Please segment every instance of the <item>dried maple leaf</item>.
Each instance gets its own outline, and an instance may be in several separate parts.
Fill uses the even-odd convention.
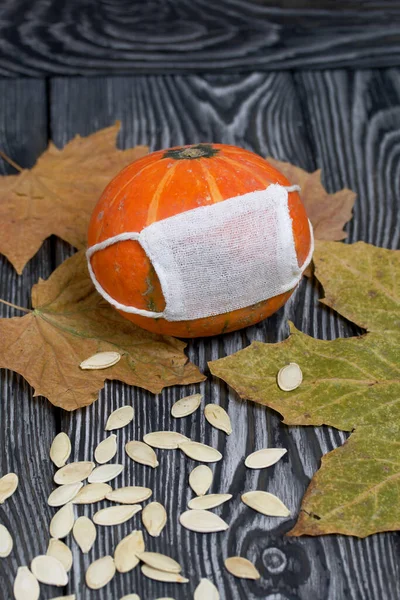
[[[148,147],[140,146],[124,151],[116,150],[116,138],[121,124],[117,123],[113,126],[99,131],[84,138],[77,136],[60,151],[52,142],[31,170],[22,170],[19,175],[1,176],[0,181],[0,253],[4,254],[19,273],[38,250],[45,239],[54,234],[78,248],[84,247],[86,242],[87,228],[92,211],[101,193],[110,180],[126,165],[148,153]]]
[[[378,248],[360,242],[353,245],[346,245],[333,242],[317,242],[314,258],[317,278],[321,281],[326,295],[323,302],[367,330],[363,336],[324,341],[311,338],[292,327],[289,338],[278,344],[255,343],[232,356],[209,363],[211,372],[226,381],[244,398],[269,406],[283,415],[287,425],[328,425],[347,431],[354,431],[346,443],[323,458],[321,468],[313,478],[303,500],[299,520],[290,535],[319,535],[329,533],[339,533],[364,537],[375,532],[400,529],[400,506],[398,500],[400,476],[400,264],[400,252]],[[303,384],[290,393],[279,390],[276,380],[277,371],[288,362],[298,362],[303,372]]]
[[[89,404],[95,400],[106,379],[122,381],[158,393],[165,386],[194,383],[206,379],[196,367],[189,363],[183,351],[186,344],[176,339],[147,332],[122,317],[95,291],[88,274],[85,253],[81,251],[70,258],[54,271],[47,281],[40,280],[32,289],[32,303],[34,310],[22,317],[0,319],[0,366],[20,373],[35,389],[35,396],[44,395],[55,405],[70,411]],[[117,364],[104,370],[88,371],[79,369],[80,362],[99,351],[119,351],[122,357]]]
[[[301,188],[300,195],[308,216],[313,226],[315,239],[331,241],[341,240],[347,237],[346,233],[343,229],[344,225],[352,218],[352,209],[355,201],[356,195],[353,191],[345,188],[331,195],[326,191],[321,182],[321,170],[310,173],[289,163],[276,160],[268,156],[267,160],[276,168],[285,175],[292,184],[298,184]]]

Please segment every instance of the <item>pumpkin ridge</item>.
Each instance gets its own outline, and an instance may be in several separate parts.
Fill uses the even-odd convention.
[[[177,167],[178,163],[174,163],[166,172],[160,181],[156,189],[148,209],[147,223],[146,221],[147,226],[151,224],[157,220],[157,213],[161,196],[164,189],[166,185],[172,177]]]
[[[232,159],[225,155],[224,154],[223,159],[223,160],[229,164],[234,165],[237,170],[238,166],[239,165],[240,165],[240,169],[244,170],[249,173],[256,179],[265,187],[267,187],[272,184],[269,180],[265,180],[261,178],[251,170],[251,168],[247,166],[240,162],[236,162]]]
[[[212,199],[212,203],[218,203],[224,200],[215,179],[211,174],[206,164],[205,164],[203,160],[200,164],[203,172],[205,176],[206,180]]]

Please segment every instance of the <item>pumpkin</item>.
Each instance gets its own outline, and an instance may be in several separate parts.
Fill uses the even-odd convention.
[[[151,153],[135,161],[123,169],[107,186],[97,204],[91,218],[88,234],[89,247],[118,234],[129,231],[140,231],[151,223],[200,206],[218,202],[253,191],[264,189],[273,183],[289,186],[288,180],[263,158],[253,152],[230,145],[202,143],[195,145],[176,147]],[[165,302],[159,280],[155,271],[144,251],[137,241],[128,240],[116,243],[95,253],[91,258],[91,266],[98,281],[108,294],[122,304],[157,312],[164,311]],[[210,336],[239,329],[254,324],[276,312],[288,299],[294,290],[282,294],[248,307],[214,316],[187,321],[168,321],[163,318],[149,318],[120,311],[122,315],[144,329],[157,333],[183,337]],[[309,225],[305,209],[297,192],[289,192],[289,212],[292,220],[296,253],[299,266],[306,260],[311,244]]]

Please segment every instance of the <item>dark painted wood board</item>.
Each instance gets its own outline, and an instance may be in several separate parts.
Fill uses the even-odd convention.
[[[133,527],[140,526],[140,516],[135,516],[131,524],[101,531],[98,542],[89,557],[82,558],[73,542],[75,565],[69,591],[79,590],[79,598],[116,598],[135,590],[144,598],[157,598],[166,594],[181,600],[188,598],[200,576],[206,576],[218,583],[222,599],[348,599],[389,600],[400,596],[398,572],[398,534],[381,534],[362,540],[340,536],[292,539],[283,536],[293,523],[259,517],[239,503],[238,497],[243,490],[258,487],[277,493],[296,514],[310,477],[318,467],[320,456],[343,442],[345,434],[329,428],[289,428],[282,425],[277,415],[258,406],[240,402],[232,391],[216,380],[208,379],[204,385],[166,390],[157,397],[116,383],[108,384],[95,405],[77,413],[60,415],[62,429],[73,437],[75,458],[89,459],[96,444],[106,435],[102,431],[108,413],[125,402],[132,402],[137,413],[133,425],[119,433],[119,457],[128,467],[117,483],[147,484],[154,489],[154,498],[165,503],[170,521],[158,541],[145,536],[149,547],[172,554],[181,562],[192,583],[185,587],[156,583],[142,577],[138,569],[127,575],[117,577],[106,589],[93,594],[84,587],[84,571],[90,560],[112,551],[117,541]],[[211,141],[233,143],[298,164],[309,169],[324,166],[324,178],[331,191],[349,183],[360,193],[354,223],[350,228],[351,240],[361,239],[393,247],[396,243],[396,230],[392,228],[397,208],[392,179],[385,170],[376,170],[373,182],[388,200],[384,218],[375,219],[372,229],[364,214],[367,209],[372,220],[379,210],[373,199],[375,191],[368,176],[365,157],[384,152],[387,137],[374,124],[381,112],[392,114],[399,110],[400,98],[393,83],[398,75],[397,71],[352,73],[341,71],[321,74],[309,73],[294,78],[289,74],[252,73],[247,75],[63,79],[52,80],[50,92],[50,126],[53,139],[61,146],[76,133],[87,134],[120,118],[124,122],[120,140],[122,146],[149,142],[151,149],[192,142]],[[218,446],[226,458],[214,468],[215,478],[212,491],[231,491],[236,499],[216,511],[232,524],[227,534],[200,535],[187,532],[178,525],[177,518],[191,496],[187,483],[188,472],[195,465],[175,452],[159,452],[161,466],[157,472],[128,462],[122,451],[127,439],[139,439],[148,431],[171,427],[199,440]],[[355,329],[317,303],[318,291],[304,281],[295,296],[276,316],[250,329],[212,339],[190,341],[187,353],[204,370],[208,360],[227,355],[249,344],[252,340],[275,341],[286,336],[286,318],[292,319],[304,332],[326,339],[355,333]],[[201,389],[208,400],[219,403],[227,409],[234,424],[234,433],[228,439],[205,423],[199,414],[177,423],[168,414],[174,399]],[[288,446],[288,457],[266,473],[248,473],[243,466],[243,457],[252,450],[267,445]],[[225,572],[222,561],[228,554],[242,554],[254,560],[262,575],[261,582],[236,581]],[[58,241],[55,254],[59,264],[72,250]],[[365,137],[348,137],[348,129],[373,132]],[[393,149],[391,165],[395,174],[398,158]],[[93,514],[93,508],[79,508],[79,514]],[[332,88],[340,95],[340,110],[337,101]],[[381,93],[382,86],[388,87],[390,94]]]
[[[345,67],[400,66],[400,4],[395,0],[272,0],[222,0],[214,4],[208,0],[132,1],[94,0],[4,0],[0,6],[0,75],[15,76],[126,74],[145,74],[243,71]]]

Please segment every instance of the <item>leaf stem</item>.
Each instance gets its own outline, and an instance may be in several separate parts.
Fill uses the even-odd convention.
[[[15,309],[20,310],[27,313],[32,312],[34,312],[30,309],[28,309],[24,307],[14,304],[2,299],[0,299],[0,303],[2,303]]]
[[[24,169],[21,167],[4,153],[4,152],[0,150],[0,157],[7,162],[15,169],[20,172],[22,172]]]

